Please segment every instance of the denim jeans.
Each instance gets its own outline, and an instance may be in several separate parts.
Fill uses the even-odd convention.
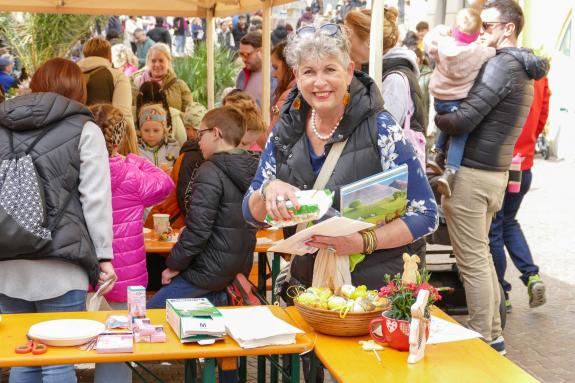
[[[176,54],[181,55],[183,55],[185,50],[186,35],[175,35],[175,50]]]
[[[54,312],[65,312],[84,311],[87,291],[76,290],[72,290],[61,296],[55,298],[37,301],[30,301],[9,297],[0,293],[0,313],[6,314],[27,313]],[[77,382],[74,365],[52,365],[48,366],[22,367],[13,367],[10,372],[9,383],[68,383]],[[21,343],[26,343],[24,338]]]
[[[530,249],[516,217],[524,197],[530,189],[532,178],[531,170],[522,171],[521,185],[519,193],[512,193],[506,192],[502,208],[496,215],[492,222],[489,234],[490,244],[490,248],[498,279],[505,292],[511,291],[511,284],[504,279],[507,264],[505,252],[506,247],[512,261],[516,267],[521,273],[521,280],[526,286],[530,275],[534,275],[539,273],[539,268],[534,263]]]
[[[450,137],[451,140],[447,157],[447,163],[446,167],[458,170],[460,167],[467,139],[468,139],[468,134],[463,134],[455,136],[451,136],[439,130],[436,138],[435,147],[444,151],[446,150],[447,142]],[[459,100],[451,101],[435,100],[434,105],[436,112],[440,114],[450,113],[457,110],[461,101]]]
[[[171,280],[170,284],[164,286],[154,295],[147,305],[148,308],[166,308],[166,299],[189,298],[206,298],[210,300],[210,302],[216,306],[222,306],[227,305],[227,296],[225,291],[219,291],[215,292],[199,288],[186,281],[182,276],[179,275]]]

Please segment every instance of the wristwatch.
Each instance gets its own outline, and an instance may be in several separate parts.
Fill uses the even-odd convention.
[[[271,182],[275,180],[272,178],[267,178],[262,184],[261,188],[259,189],[261,198],[265,203],[266,199],[265,193],[266,189]]]

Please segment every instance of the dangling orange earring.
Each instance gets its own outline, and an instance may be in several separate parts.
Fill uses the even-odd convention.
[[[299,110],[301,105],[300,97],[298,95],[293,102],[292,105],[292,106],[295,110]]]
[[[346,106],[349,104],[350,100],[350,94],[348,91],[344,96],[343,101],[343,105]]]

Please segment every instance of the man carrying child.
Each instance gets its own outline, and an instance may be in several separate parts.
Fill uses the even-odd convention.
[[[523,26],[524,21],[522,9],[514,0],[491,0],[486,2],[481,14],[482,26],[480,39],[484,45],[496,48],[496,56],[488,60],[479,73],[467,97],[461,103],[457,111],[436,116],[436,125],[451,136],[469,133],[460,168],[454,176],[451,199],[443,197],[442,201],[456,258],[464,283],[470,318],[468,324],[474,330],[480,333],[493,348],[504,354],[505,348],[499,311],[500,297],[500,288],[490,252],[488,234],[492,218],[501,207],[507,183],[514,145],[528,114],[533,96],[533,79],[543,78],[548,69],[547,61],[534,55],[530,50],[517,48],[517,38]]]

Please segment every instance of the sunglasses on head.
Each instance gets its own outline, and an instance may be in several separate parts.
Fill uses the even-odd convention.
[[[314,26],[304,26],[297,30],[296,35],[301,36],[315,34],[319,30],[323,34],[329,36],[333,36],[342,31],[339,25],[331,23],[326,23],[328,24],[324,24],[317,28]]]

